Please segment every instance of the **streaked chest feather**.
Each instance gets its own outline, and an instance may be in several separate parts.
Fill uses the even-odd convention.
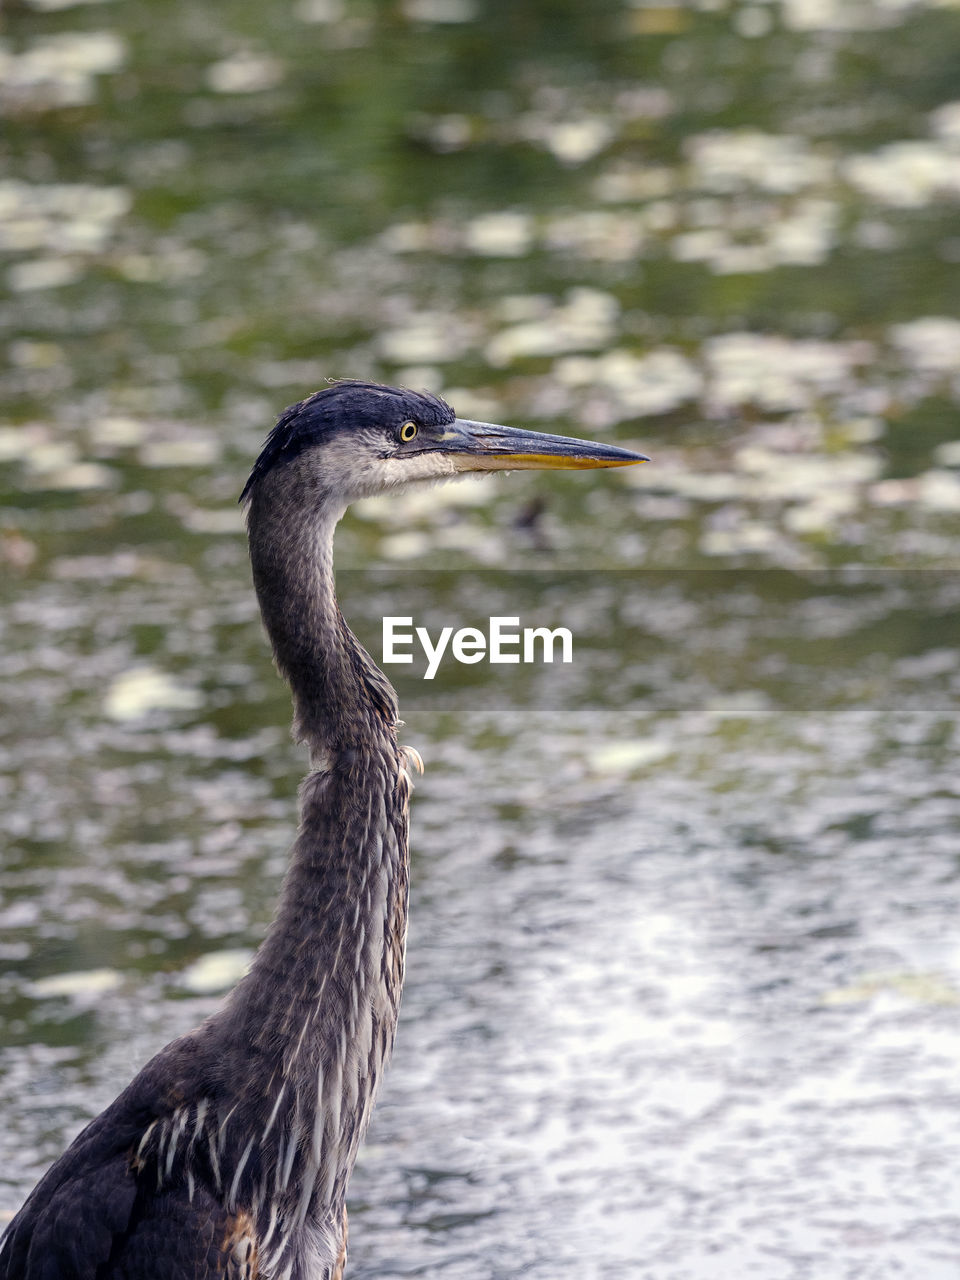
[[[313,960],[301,951],[292,958],[301,970],[278,989],[256,1038],[263,1051],[260,1076],[239,1082],[233,1098],[203,1096],[184,1101],[146,1131],[133,1160],[139,1175],[158,1187],[184,1185],[191,1199],[198,1185],[209,1189],[229,1213],[252,1224],[251,1248],[260,1280],[296,1280],[334,1268],[344,1239],[340,1220],[348,1181],[393,1044],[403,975],[407,898],[406,806],[409,783],[403,773],[371,797],[358,833],[365,856],[350,867],[350,884],[332,928],[329,920]],[[300,1272],[305,1257],[316,1256],[316,1268]]]

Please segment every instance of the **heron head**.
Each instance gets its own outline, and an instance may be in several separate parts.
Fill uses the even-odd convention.
[[[270,434],[240,497],[243,502],[262,478],[278,469],[295,463],[307,468],[319,491],[347,503],[417,482],[449,479],[466,472],[529,469],[584,469],[631,465],[647,460],[643,455],[615,446],[458,418],[452,408],[438,396],[361,381],[345,380],[333,383],[285,410]]]

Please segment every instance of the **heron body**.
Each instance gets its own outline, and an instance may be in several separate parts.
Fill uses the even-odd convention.
[[[438,397],[350,380],[333,384],[284,412],[266,443],[244,491],[253,579],[276,662],[292,691],[295,735],[309,750],[310,770],[300,790],[300,823],[275,917],[250,969],[218,1012],[155,1056],[110,1106],[88,1125],[36,1186],[0,1243],[0,1280],[337,1280],[346,1265],[346,1187],[393,1044],[403,979],[408,889],[408,818],[411,753],[397,742],[397,699],[388,681],[349,630],[335,600],[332,547],[335,527],[350,501],[418,481],[446,479],[468,470],[629,465],[642,456],[608,446],[462,420]]]

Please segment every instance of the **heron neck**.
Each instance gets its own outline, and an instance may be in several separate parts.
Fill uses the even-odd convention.
[[[260,608],[280,672],[290,684],[294,705],[293,736],[309,745],[314,758],[322,758],[392,738],[397,715],[396,696],[390,684],[347,626],[336,600],[333,566],[333,536],[345,506],[323,494],[301,492],[308,482],[293,472],[279,494],[273,476],[264,477],[253,496],[248,515],[251,564]]]
[[[237,1133],[252,1141],[260,1174],[286,1206],[286,1220],[291,1226],[343,1203],[349,1178],[393,1044],[402,988],[407,906],[407,780],[398,768],[398,758],[374,748],[308,777],[301,788],[301,822],[275,919],[246,977],[235,990],[224,1013],[229,1045],[242,1046],[255,1063],[253,1075],[237,1092]],[[262,1193],[253,1192],[253,1203],[262,1203]]]
[[[314,767],[301,787],[299,829],[274,921],[248,973],[207,1026],[213,1069],[218,1075],[217,1173],[234,1204],[248,1206],[275,1231],[268,1258],[279,1267],[297,1230],[342,1208],[348,1179],[393,1042],[403,977],[408,875],[407,815],[409,786],[396,738],[396,707],[392,689],[346,626],[335,600],[332,561],[333,532],[341,511],[321,505],[308,521],[296,513],[311,507],[303,494],[273,505],[264,500],[262,480],[249,509],[250,550],[257,593],[278,666],[294,692],[296,735],[310,746]],[[230,1074],[237,1062],[245,1063],[242,1079]]]

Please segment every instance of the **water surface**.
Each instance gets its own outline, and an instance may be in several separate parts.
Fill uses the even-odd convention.
[[[444,392],[462,414],[635,443],[655,460],[633,473],[486,480],[359,505],[337,542],[345,612],[374,654],[384,612],[465,627],[497,614],[574,631],[571,666],[442,667],[435,682],[394,667],[409,739],[428,762],[415,796],[409,978],[395,1060],[352,1186],[351,1273],[358,1277],[890,1280],[960,1274],[956,729],[960,520],[959,13],[950,5],[827,2],[680,5],[306,0],[291,6],[30,3],[10,6],[0,53],[0,795],[4,818],[0,891],[0,1211],[13,1212],[44,1167],[161,1044],[207,1015],[264,933],[285,862],[303,759],[288,737],[289,706],[259,630],[235,495],[275,412],[333,375],[372,376]]]

